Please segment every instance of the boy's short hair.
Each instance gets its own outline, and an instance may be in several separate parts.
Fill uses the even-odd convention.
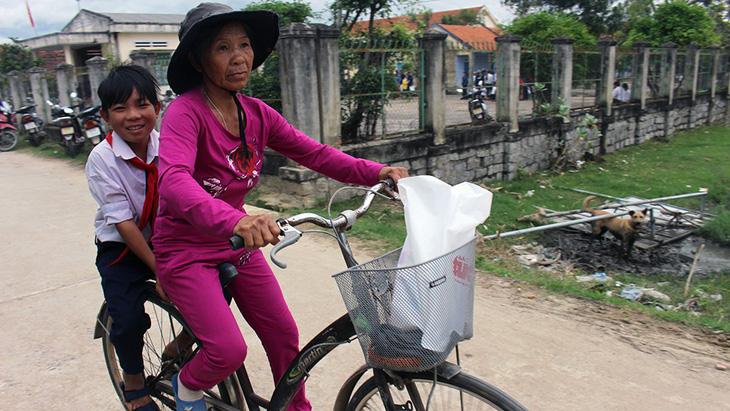
[[[140,98],[144,98],[155,106],[159,101],[158,96],[160,89],[156,80],[149,71],[142,67],[137,65],[124,64],[112,68],[108,75],[100,84],[97,91],[102,105],[101,109],[105,111],[109,109],[112,105],[119,104],[126,102],[136,88]]]

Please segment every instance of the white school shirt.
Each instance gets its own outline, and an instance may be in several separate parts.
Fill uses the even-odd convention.
[[[115,225],[121,222],[132,219],[138,225],[143,209],[146,191],[146,171],[134,167],[128,160],[136,156],[130,147],[117,133],[112,132],[113,147],[105,140],[96,146],[89,155],[86,165],[86,174],[91,195],[99,205],[95,218],[95,237],[102,242],[112,241],[119,242],[124,242]],[[148,145],[146,163],[157,163],[158,159],[159,135],[158,131],[152,130]],[[150,240],[151,231],[149,224],[142,230],[143,238]]]

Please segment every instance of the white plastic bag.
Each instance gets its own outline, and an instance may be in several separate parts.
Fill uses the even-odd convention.
[[[397,185],[404,207],[407,236],[397,266],[404,267],[422,263],[443,255],[460,247],[474,238],[476,226],[484,221],[490,214],[492,198],[491,192],[471,183],[463,183],[452,186],[432,176],[418,176],[401,179]],[[433,351],[444,351],[448,346],[452,332],[468,338],[471,334],[471,329],[465,330],[463,319],[468,308],[453,309],[453,301],[467,301],[473,289],[473,272],[466,283],[455,266],[452,275],[443,276],[439,273],[419,272],[418,278],[396,278],[394,283],[393,302],[389,324],[405,330],[418,329],[423,331],[422,346]],[[421,300],[430,302],[427,306],[420,304]]]

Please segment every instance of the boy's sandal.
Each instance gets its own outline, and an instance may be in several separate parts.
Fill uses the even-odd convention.
[[[125,390],[124,384],[122,381],[119,386],[122,390],[124,399],[126,403],[131,403],[131,401],[142,398],[146,396],[150,396],[151,392],[150,388],[147,386],[137,390]],[[133,411],[160,411],[160,409],[156,403],[152,399],[150,402],[140,407],[132,408]]]
[[[191,402],[182,400],[178,397],[178,379],[179,373],[172,376],[172,380],[173,392],[174,390],[177,411],[207,411],[207,406],[206,406],[204,398]]]

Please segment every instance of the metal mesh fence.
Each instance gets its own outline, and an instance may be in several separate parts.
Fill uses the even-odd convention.
[[[701,51],[699,58],[699,62],[697,78],[697,93],[705,93],[710,91],[712,83],[712,71],[714,63],[714,56],[711,52],[705,51]]]
[[[687,50],[678,50],[677,55],[675,73],[673,81],[674,95],[676,97],[689,95],[691,90],[688,88],[691,83],[689,76],[691,74],[687,72],[687,65],[689,60]]]
[[[583,47],[574,51],[573,56],[573,72],[572,93],[571,97],[572,101],[571,108],[587,108],[596,106],[598,92],[601,82],[600,68],[601,56],[599,50],[595,47]]]
[[[447,126],[457,126],[471,123],[469,108],[469,101],[480,95],[485,96],[484,101],[488,108],[488,114],[493,115],[496,109],[496,94],[500,91],[495,89],[494,97],[490,99],[484,79],[488,71],[496,72],[497,44],[492,42],[465,42],[461,43],[447,42],[447,61],[454,61],[456,65],[455,72],[455,82],[446,84],[445,121]],[[466,73],[466,87],[462,83],[462,75]]]
[[[169,65],[171,57],[171,53],[160,53],[155,55],[151,60],[149,70],[157,80],[160,86],[168,86],[167,75],[167,69]]]
[[[250,78],[245,87],[241,92],[246,95],[260,99],[268,105],[282,114],[282,96],[279,72],[279,57],[276,49],[266,60],[263,65],[258,68],[251,74]]]
[[[520,66],[520,78],[523,103],[519,107],[519,115],[529,115],[538,113],[544,105],[553,103],[552,90],[555,86],[553,82],[554,75],[553,70],[553,61],[554,49],[551,44],[539,44],[523,43],[521,47]]]
[[[629,102],[632,98],[631,94],[633,93],[632,86],[638,55],[637,51],[624,47],[617,47],[616,54],[616,59],[614,77],[615,81],[619,83],[623,90],[620,100],[625,103]]]
[[[341,131],[343,144],[362,142],[388,136],[419,132],[423,130],[423,53],[413,41],[389,41],[385,39],[343,39],[340,49],[342,126]]]
[[[664,69],[668,64],[668,56],[667,49],[657,48],[650,49],[647,80],[648,86],[648,90],[647,99],[657,99],[665,97],[668,95],[668,79],[663,75]]]
[[[728,90],[730,77],[730,50],[725,50],[719,57],[719,64],[717,76],[717,87],[718,91]]]

